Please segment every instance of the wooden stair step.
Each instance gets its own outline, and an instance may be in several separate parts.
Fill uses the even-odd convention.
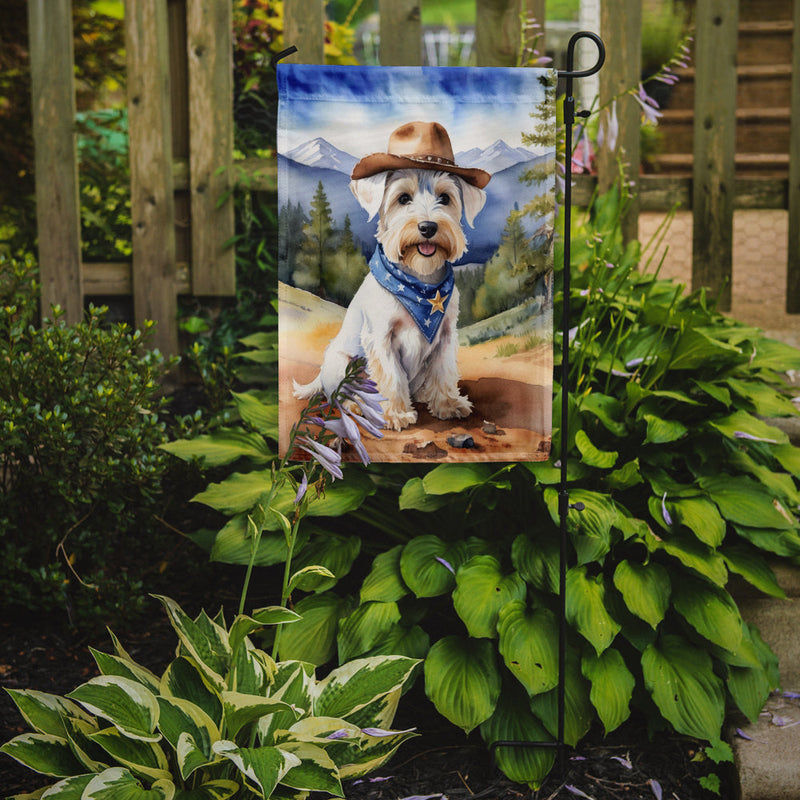
[[[735,167],[737,174],[755,174],[766,177],[787,177],[789,166],[789,155],[782,153],[755,154],[749,153],[736,153],[735,158]],[[686,153],[666,153],[652,157],[652,162],[659,171],[671,174],[682,175],[692,175],[694,160],[693,155]]]

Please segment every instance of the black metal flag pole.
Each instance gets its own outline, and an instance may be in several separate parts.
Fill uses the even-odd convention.
[[[605,47],[601,38],[593,32],[584,31],[575,33],[569,41],[567,51],[566,70],[558,72],[558,77],[565,79],[564,119],[565,133],[564,241],[563,274],[562,357],[561,367],[562,385],[560,434],[561,438],[560,459],[559,515],[560,527],[559,588],[559,636],[558,659],[559,676],[557,694],[557,736],[555,742],[514,740],[494,742],[491,746],[492,751],[498,747],[554,747],[558,749],[560,771],[563,777],[566,771],[565,724],[566,624],[566,568],[568,553],[567,518],[570,509],[582,510],[584,506],[580,503],[570,504],[567,484],[568,434],[568,420],[569,414],[567,385],[569,369],[571,224],[572,192],[572,168],[573,128],[576,116],[589,117],[590,111],[576,111],[573,90],[573,80],[596,74],[603,66],[605,59]],[[598,61],[589,69],[578,71],[574,70],[575,47],[580,39],[592,39],[598,48]]]

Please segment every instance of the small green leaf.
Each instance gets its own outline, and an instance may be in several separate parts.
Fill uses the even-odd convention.
[[[399,621],[401,616],[396,603],[392,602],[376,602],[363,603],[348,616],[341,619],[339,626],[338,642],[339,662],[343,663],[357,656],[362,656],[378,644]]]
[[[439,713],[468,733],[487,719],[494,713],[501,691],[501,678],[497,668],[494,646],[489,640],[449,636],[438,640],[431,648],[424,666],[426,694],[433,703]]]
[[[430,512],[435,511],[451,502],[451,498],[449,498],[445,495],[440,495],[428,494],[425,490],[422,478],[416,477],[408,480],[403,487],[399,500],[399,508],[401,511],[410,510],[415,510],[425,512]]]
[[[602,469],[610,469],[616,464],[619,454],[617,451],[601,451],[592,443],[588,435],[582,430],[577,430],[575,437],[575,443],[581,454],[581,461],[591,467]]]
[[[498,648],[508,669],[527,691],[530,696],[553,689],[558,684],[558,625],[552,612],[544,608],[528,609],[523,600],[515,600],[508,603],[500,610],[497,628],[499,636]]]
[[[728,438],[735,439],[740,438],[737,434],[743,434],[777,444],[785,444],[789,441],[787,434],[781,430],[744,411],[740,410],[726,417],[710,420],[708,424],[719,431]]]
[[[402,579],[400,561],[403,545],[398,545],[375,557],[371,571],[363,581],[360,594],[361,603],[372,601],[395,602],[408,594],[409,590]]]
[[[449,464],[439,464],[426,474],[422,480],[425,492],[430,495],[438,495],[462,492],[473,487],[482,485],[490,479],[494,471],[489,465],[477,463]]]
[[[317,595],[311,595],[300,600],[294,607],[302,619],[282,630],[280,642],[280,656],[282,660],[291,660],[304,661],[317,665],[324,664],[332,658],[336,651],[336,637],[340,617],[348,612],[349,608],[347,601],[338,597],[332,593],[328,592]]]
[[[229,464],[241,458],[247,458],[255,464],[263,464],[275,457],[260,434],[250,433],[240,429],[219,427],[211,434],[203,434],[187,440],[179,440],[162,444],[160,448],[186,461],[198,460],[205,467],[210,468]]]
[[[559,584],[559,546],[555,536],[548,538],[532,538],[527,534],[520,534],[513,540],[511,556],[512,564],[526,582],[538,589],[546,592],[557,593]]]
[[[630,715],[630,704],[635,684],[635,678],[628,669],[620,652],[610,647],[598,656],[589,652],[582,660],[582,673],[591,683],[590,699],[598,714],[607,735],[621,725]]]
[[[603,575],[589,576],[585,565],[568,569],[566,583],[566,614],[568,622],[591,643],[599,656],[611,643],[616,635],[621,629],[621,625],[610,615],[605,603],[606,586]]]
[[[644,565],[623,559],[617,566],[614,573],[613,582],[622,595],[628,609],[655,629],[665,616],[669,603],[671,584],[668,571],[661,565],[652,561]]]
[[[252,392],[241,393],[231,392],[232,396],[241,417],[246,422],[261,434],[268,436],[277,441],[279,407],[275,404],[265,404]]]
[[[797,521],[783,506],[780,501],[776,499],[759,484],[749,478],[741,476],[720,475],[701,478],[700,484],[716,504],[724,517],[734,523],[753,528],[767,528],[784,529],[797,528]]]
[[[401,575],[406,585],[419,597],[434,597],[450,591],[455,583],[455,572],[468,557],[466,545],[461,541],[450,544],[433,535],[423,535],[413,539],[404,547],[400,560]]]
[[[778,582],[774,572],[766,560],[756,548],[744,543],[724,545],[720,551],[729,570],[741,576],[752,585],[769,596],[780,598],[786,598],[785,592]]]
[[[696,631],[710,641],[725,649],[733,652],[737,650],[742,639],[742,621],[737,606],[726,590],[701,579],[685,575],[674,582],[672,600],[675,608],[692,626]]]
[[[326,591],[334,586],[337,582],[348,574],[361,548],[361,538],[357,536],[338,536],[329,534],[328,536],[316,536],[297,555],[292,564],[297,570],[307,567],[322,567],[330,573],[326,577],[321,573],[304,575],[297,585],[305,591]]]
[[[678,440],[687,434],[688,428],[682,423],[676,420],[669,420],[650,414],[644,414],[643,417],[647,425],[647,429],[645,443],[656,444],[667,444]]]

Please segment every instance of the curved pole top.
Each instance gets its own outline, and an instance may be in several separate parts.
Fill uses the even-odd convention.
[[[557,76],[569,79],[587,77],[597,73],[602,67],[605,61],[606,53],[605,46],[600,36],[593,32],[589,31],[583,31],[573,34],[569,41],[567,51],[567,70],[559,71]],[[575,49],[577,42],[582,39],[590,39],[595,42],[598,52],[598,59],[595,65],[588,69],[577,71],[574,70],[574,61]]]

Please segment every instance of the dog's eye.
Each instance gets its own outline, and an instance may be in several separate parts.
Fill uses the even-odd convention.
[[[412,202],[412,196],[407,193],[402,193],[398,198],[398,203],[401,205],[407,205]]]
[[[448,193],[441,193],[438,198],[438,202],[442,205],[446,206],[450,204],[451,198]]]

